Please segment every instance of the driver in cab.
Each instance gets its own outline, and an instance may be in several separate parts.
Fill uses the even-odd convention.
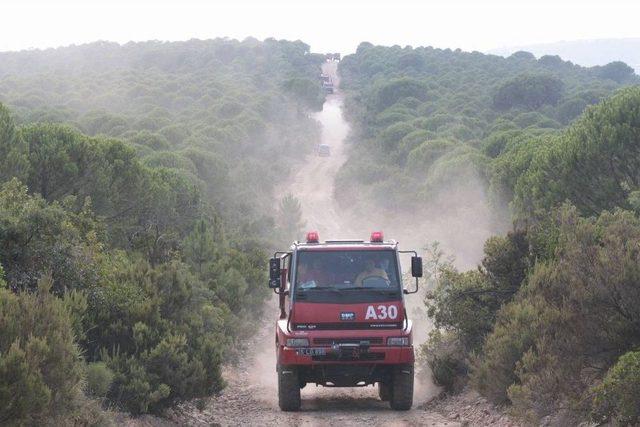
[[[367,259],[365,262],[365,266],[363,271],[359,273],[355,280],[355,286],[363,286],[363,281],[370,277],[381,277],[389,281],[388,276],[385,270],[381,268],[376,267],[374,259]]]
[[[313,287],[318,286],[325,286],[331,283],[331,279],[328,274],[326,269],[320,260],[316,259],[312,263],[310,267],[307,263],[300,263],[298,270],[298,283],[312,285]]]

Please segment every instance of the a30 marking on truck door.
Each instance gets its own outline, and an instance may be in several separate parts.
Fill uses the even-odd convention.
[[[397,306],[393,305],[385,306],[387,305],[379,305],[376,307],[372,305],[368,305],[366,313],[365,320],[373,319],[378,320],[392,319],[396,319],[398,315],[398,310]]]

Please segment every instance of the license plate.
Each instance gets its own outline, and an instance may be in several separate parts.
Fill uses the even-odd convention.
[[[324,348],[301,348],[296,350],[297,354],[297,355],[308,356],[322,356],[326,355],[326,349]]]

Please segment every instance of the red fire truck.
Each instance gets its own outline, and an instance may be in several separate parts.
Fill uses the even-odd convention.
[[[382,232],[373,232],[369,240],[334,240],[321,242],[317,232],[308,232],[305,242],[295,242],[288,251],[275,253],[270,262],[270,286],[279,296],[279,318],[276,324],[275,339],[277,358],[279,405],[283,411],[297,411],[301,406],[301,389],[310,383],[330,387],[362,387],[377,384],[380,398],[390,402],[391,409],[408,410],[413,404],[414,354],[412,339],[412,322],[408,319],[404,296],[418,291],[418,278],[422,276],[422,260],[415,251],[401,251],[394,240],[384,241]],[[403,253],[411,254],[411,273],[416,279],[414,290],[403,287],[400,258]]]

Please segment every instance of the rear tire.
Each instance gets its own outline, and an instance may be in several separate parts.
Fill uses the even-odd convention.
[[[299,375],[298,370],[294,367],[284,367],[280,366],[278,369],[278,390],[279,406],[282,411],[296,411],[300,409],[301,405],[301,397]]]
[[[389,382],[378,382],[378,390],[379,396],[382,401],[389,401],[391,398],[391,387]]]
[[[392,375],[391,395],[390,404],[391,408],[395,410],[409,410],[413,403],[414,370],[412,365],[401,365],[393,368]]]

